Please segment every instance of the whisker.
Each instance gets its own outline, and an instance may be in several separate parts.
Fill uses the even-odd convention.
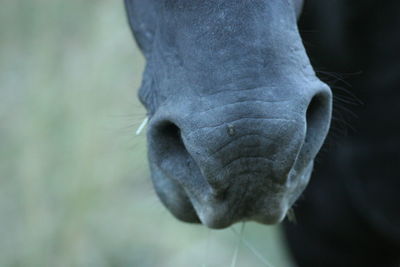
[[[238,240],[234,253],[232,260],[231,267],[236,267],[237,259],[237,258],[242,241],[242,238],[245,226],[245,222],[242,222],[238,238]]]
[[[136,135],[140,135],[140,134],[146,125],[147,125],[148,121],[148,117],[146,117],[143,121],[138,128],[136,132]]]
[[[209,255],[210,239],[211,233],[211,229],[207,228],[207,235],[205,244],[204,253],[204,260],[209,258],[208,255]],[[205,261],[202,265],[202,267],[207,267],[207,263]]]
[[[287,217],[290,222],[296,224],[297,224],[297,222],[294,210],[293,208],[290,208],[287,213]]]
[[[349,100],[354,101],[353,105],[364,105],[364,103],[356,94],[352,92],[348,89],[344,87],[336,85],[330,85],[331,88],[335,91],[334,94],[336,93],[336,96],[339,92],[338,91],[340,91],[342,98],[344,95],[344,94],[348,96]]]
[[[241,238],[241,241],[263,264],[268,267],[275,267],[267,261],[262,255],[259,251],[258,251],[247,241],[243,238]],[[235,235],[240,236],[240,234],[232,227],[230,228]]]
[[[357,106],[361,105],[357,103],[350,98],[342,95],[335,95],[334,93],[333,97],[334,101],[339,102],[337,103],[342,103],[352,106]]]
[[[324,75],[334,79],[337,81],[339,81],[343,83],[349,87],[352,87],[352,85],[348,82],[345,80],[344,79],[341,74],[332,72],[324,71],[318,70],[320,71],[316,71],[316,73]]]

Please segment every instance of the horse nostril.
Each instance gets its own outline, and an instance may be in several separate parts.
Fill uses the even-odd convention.
[[[312,98],[308,106],[306,114],[306,123],[307,127],[306,131],[305,144],[311,145],[310,150],[317,152],[322,144],[330,125],[331,109],[330,98],[330,94],[324,91],[317,94]]]
[[[157,155],[157,159],[164,167],[173,168],[174,165],[179,166],[189,158],[190,156],[183,142],[181,135],[181,131],[179,127],[175,124],[169,121],[164,121],[155,126],[152,132],[151,144]],[[165,164],[170,165],[165,167]]]

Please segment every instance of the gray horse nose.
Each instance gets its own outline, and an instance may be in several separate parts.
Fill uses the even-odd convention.
[[[256,176],[258,181],[271,179],[279,183],[285,183],[289,177],[290,172],[296,171],[296,165],[303,165],[314,158],[321,146],[325,138],[329,127],[331,107],[329,89],[324,88],[304,97],[292,100],[280,101],[267,101],[262,99],[249,101],[235,101],[231,103],[220,103],[220,107],[216,106],[203,110],[197,110],[188,116],[178,107],[179,113],[174,112],[173,104],[169,104],[169,110],[162,112],[151,123],[149,131],[149,153],[159,167],[172,178],[176,179],[183,187],[188,188],[196,187],[196,190],[211,191],[217,196],[225,194],[226,190],[233,186],[243,186],[243,184],[234,184],[238,176],[247,176],[249,180]]]

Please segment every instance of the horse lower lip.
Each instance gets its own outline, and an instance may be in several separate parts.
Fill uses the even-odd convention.
[[[216,215],[217,214],[210,215],[212,214],[200,214],[198,215],[202,224],[210,228],[217,229],[222,229],[228,227],[234,223],[234,221],[228,216],[220,214]]]
[[[200,202],[192,199],[192,203],[197,215],[200,220],[202,224],[210,228],[216,229],[220,229],[228,227],[233,223],[234,223],[237,218],[239,214],[236,213],[237,208],[234,207],[231,202],[215,200],[212,196],[205,201]]]

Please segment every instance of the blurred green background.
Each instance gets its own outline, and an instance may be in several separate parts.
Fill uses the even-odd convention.
[[[151,186],[146,159],[145,135],[135,136],[134,132],[145,116],[145,111],[137,101],[136,91],[140,84],[144,61],[133,41],[126,20],[122,1],[98,0],[87,1],[69,0],[2,0],[0,10],[0,266],[163,266],[230,266],[238,239],[230,230],[210,231],[201,226],[185,224],[174,219],[159,202]],[[276,228],[248,223],[243,237],[275,266],[291,266]],[[266,266],[243,244],[239,250],[237,266]]]

